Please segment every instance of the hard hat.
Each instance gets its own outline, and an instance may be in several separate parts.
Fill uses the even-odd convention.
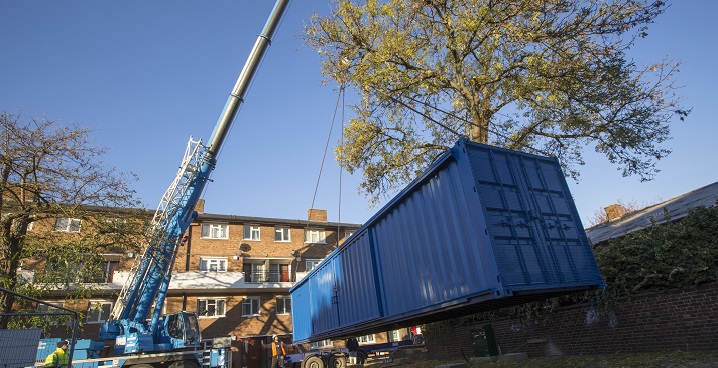
[[[273,334],[272,337],[273,339],[279,337],[275,334]]]

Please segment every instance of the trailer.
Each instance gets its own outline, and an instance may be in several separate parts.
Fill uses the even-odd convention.
[[[291,289],[293,332],[294,343],[365,334],[388,329],[431,322],[575,292],[604,287],[604,283],[558,160],[477,143],[461,139]]]
[[[330,348],[326,349],[319,349],[307,352],[296,352],[285,355],[284,362],[286,368],[323,368],[327,367],[336,368],[345,368],[348,364],[348,350],[345,348]],[[362,365],[368,362],[372,359],[376,360],[380,359],[384,362],[389,362],[399,347],[406,347],[414,345],[414,340],[403,340],[383,343],[361,344],[357,352],[357,363]]]

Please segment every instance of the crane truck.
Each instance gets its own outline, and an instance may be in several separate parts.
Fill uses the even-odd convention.
[[[276,29],[288,5],[289,0],[277,0],[262,32],[258,37],[231,93],[208,144],[190,139],[177,175],[163,196],[148,230],[149,241],[142,256],[138,257],[107,321],[100,328],[100,340],[114,340],[114,357],[79,360],[70,363],[75,367],[130,367],[143,368],[166,367],[174,368],[189,367],[224,367],[228,365],[228,342],[223,338],[215,340],[212,346],[202,341],[197,314],[183,312],[161,316],[178,248],[182,242],[183,235],[197,215],[195,208],[216,164],[218,154],[244,98],[245,94]]]

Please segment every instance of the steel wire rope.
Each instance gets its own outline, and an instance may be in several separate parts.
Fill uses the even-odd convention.
[[[452,133],[460,137],[466,136],[460,133],[420,111],[416,110],[415,108],[396,98],[389,93],[377,88],[374,88],[377,92],[387,97],[393,101],[424,117],[429,120],[448,130]],[[414,102],[438,111],[446,115],[469,124],[473,124],[471,121],[444,110],[436,106],[431,105],[425,102],[417,100],[409,96],[404,96]],[[524,144],[509,136],[487,128],[487,131],[498,136],[512,141],[523,147],[546,156],[550,156],[552,155],[528,145]]]
[[[324,153],[322,158],[319,172],[314,192],[305,229],[305,241],[307,241],[306,236],[307,232],[309,229],[313,210],[316,199],[326,157],[333,130],[334,124],[335,124],[340,101],[343,101],[345,86],[346,85],[342,84],[339,89],[337,96],[337,100],[335,104],[335,108],[330,126],[329,132],[325,146]],[[337,247],[338,245],[338,239],[339,235],[337,232]],[[340,186],[341,184],[341,170],[340,172]],[[342,107],[342,120],[344,110]],[[341,187],[340,189],[340,196],[341,194]],[[343,126],[342,128],[342,134],[343,132]]]
[[[343,171],[344,149],[344,139],[345,117],[345,95],[344,88],[345,84],[342,84],[340,91],[342,101],[341,120],[340,142],[339,151],[339,177],[338,200],[338,209],[337,232],[337,248],[339,245],[339,235],[341,228],[341,212],[342,190],[342,177]]]

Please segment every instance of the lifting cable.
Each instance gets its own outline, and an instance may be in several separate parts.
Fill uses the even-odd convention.
[[[453,129],[422,112],[393,96],[390,93],[377,88],[373,89],[382,95],[416,113],[444,128],[448,130],[459,137],[466,136]],[[405,96],[407,99],[430,108],[461,121],[471,124],[474,124],[466,119],[458,116],[448,111],[446,111],[438,107],[416,99],[410,96]],[[546,156],[552,156],[547,153],[528,145],[524,144],[509,136],[487,128],[488,132],[505,139],[510,140],[519,145],[530,150]]]
[[[319,186],[331,138],[334,125],[337,117],[337,113],[339,110],[339,103],[342,102],[341,116],[342,122],[341,132],[342,136],[341,140],[340,157],[343,155],[344,129],[344,107],[345,85],[346,84],[342,83],[339,90],[331,123],[319,172],[312,201],[305,231],[306,234],[310,224],[312,212],[313,211]],[[341,184],[343,167],[340,163],[339,182],[339,219],[337,225],[337,232],[336,236],[337,248],[339,244],[339,232],[341,221]]]

